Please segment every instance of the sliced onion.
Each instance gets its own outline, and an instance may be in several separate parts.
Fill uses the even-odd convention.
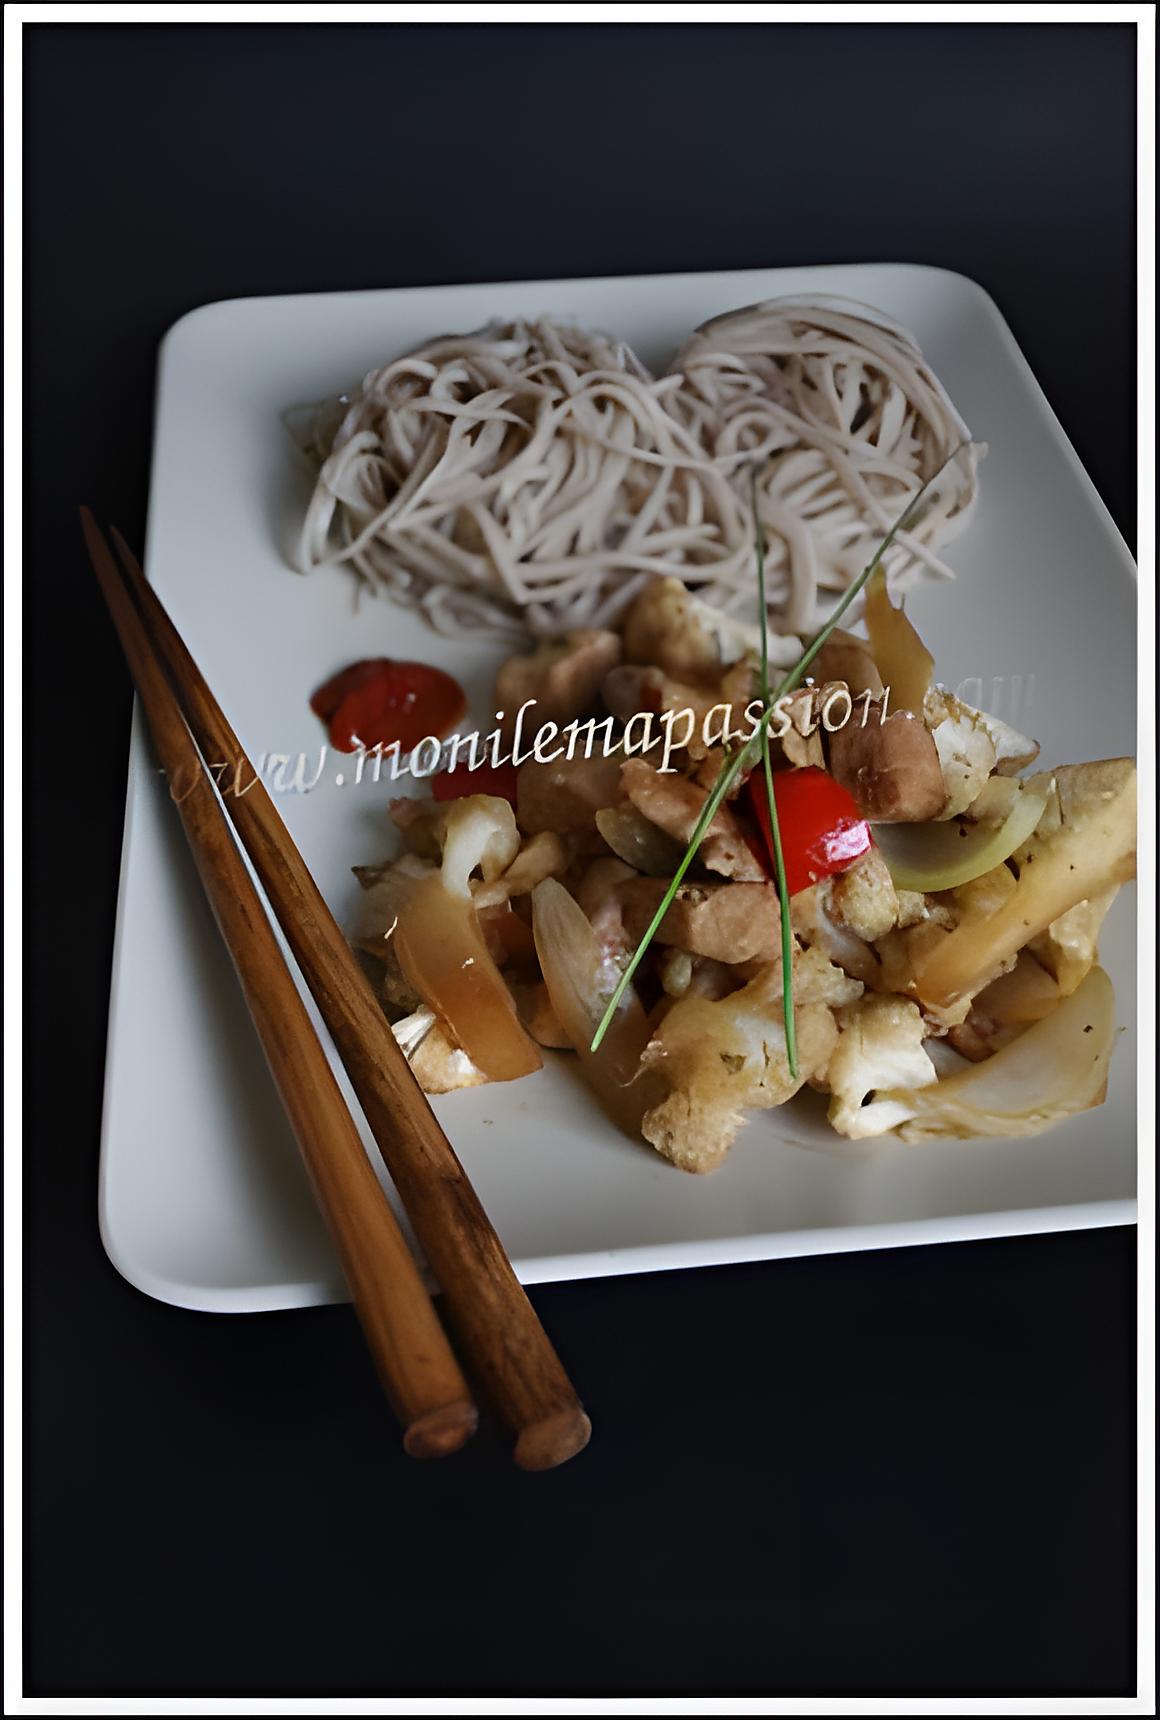
[[[976,996],[975,1006],[981,1014],[1003,1026],[1022,1027],[1045,1018],[1058,1005],[1062,994],[1057,980],[1045,970],[1028,950],[1019,952],[1014,968],[993,981]]]
[[[533,926],[538,956],[552,1005],[567,1038],[576,1051],[582,1073],[610,1115],[629,1132],[638,1136],[644,1112],[657,1098],[651,1079],[637,1079],[641,1056],[650,1036],[647,1018],[635,991],[629,986],[598,1050],[591,1051],[591,1042],[609,1000],[608,965],[592,925],[576,901],[558,880],[546,879],[532,892]]]
[[[400,905],[393,940],[403,974],[420,998],[446,1025],[453,1040],[490,1081],[512,1080],[543,1066],[538,1050],[519,1022],[513,998],[489,952],[471,901],[446,891],[439,873],[417,880]]]
[[[889,691],[889,709],[894,712],[907,710],[922,719],[925,697],[933,676],[934,660],[902,608],[891,605],[883,569],[879,569],[866,586],[865,619],[872,654],[882,682]]]
[[[873,833],[896,888],[922,892],[940,892],[968,883],[1001,865],[1028,840],[1043,814],[1047,799],[1045,791],[1022,788],[1016,795],[1010,812],[1001,824],[967,823],[958,818],[943,822],[873,825]]]
[[[646,876],[672,878],[684,855],[684,847],[632,807],[602,809],[594,815],[597,829],[615,855]]]
[[[878,1093],[878,1101],[892,1101],[904,1107],[907,1118],[896,1130],[903,1140],[914,1142],[946,1138],[1011,1138],[1035,1135],[1063,1120],[1103,1101],[1115,1032],[1115,1002],[1112,984],[1103,969],[1095,967],[1072,996],[991,1057],[929,1087]]]

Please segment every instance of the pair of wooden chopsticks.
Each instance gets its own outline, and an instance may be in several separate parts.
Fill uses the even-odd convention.
[[[516,1436],[515,1461],[527,1470],[554,1467],[584,1448],[590,1423],[461,1165],[416,1081],[359,967],[277,812],[180,636],[120,534],[112,530],[119,567],[89,510],[80,510],[89,553],[136,685],[161,766],[172,786],[194,858],[339,1254],[359,1318],[384,1386],[405,1429],[404,1447],[415,1456],[438,1456],[458,1449],[476,1428],[477,1408],[361,1142],[230,829],[233,825],[343,1061],[370,1128],[443,1294],[444,1309],[461,1352],[488,1400]],[[208,772],[223,766],[220,796]]]

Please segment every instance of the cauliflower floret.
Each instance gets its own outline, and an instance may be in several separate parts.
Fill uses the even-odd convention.
[[[924,1087],[937,1080],[937,1072],[923,1045],[925,1026],[917,1005],[895,996],[868,994],[840,1013],[841,1032],[825,1077],[832,1095],[828,1113],[829,1122],[838,1133],[855,1140],[887,1133],[911,1114],[905,1107],[892,1101],[865,1102],[868,1096],[880,1089]]]
[[[672,1004],[642,1055],[641,1069],[659,1076],[670,1089],[663,1099],[644,1114],[642,1132],[660,1153],[682,1169],[697,1172],[711,1171],[722,1161],[743,1122],[746,1108],[769,1108],[779,1105],[827,1067],[838,1037],[830,1000],[848,1001],[860,988],[812,950],[795,959],[795,1017],[798,1059],[797,1079],[790,1077],[786,1052],[780,963],[767,964],[745,987],[716,1002],[690,993]]]
[[[478,884],[472,894],[477,910],[501,906],[515,897],[528,894],[545,878],[559,876],[568,866],[570,857],[566,844],[558,835],[550,832],[541,832],[523,843],[518,853],[499,877],[492,882],[484,881]]]
[[[946,806],[938,816],[941,821],[960,815],[973,804],[993,772],[1012,774],[1034,760],[1039,751],[1037,743],[1021,735],[999,720],[961,701],[941,688],[930,688],[925,696],[924,717],[933,735],[948,798]]]
[[[448,803],[440,835],[442,854],[442,884],[449,894],[465,898],[470,895],[470,880],[473,872],[479,869],[485,882],[489,884],[500,878],[514,861],[521,845],[513,808],[505,799],[485,795],[470,795]]]
[[[494,881],[514,862],[521,845],[514,812],[507,800],[482,794],[464,796],[444,804],[429,800],[401,797],[391,801],[390,814],[408,849],[424,859],[443,862],[443,885],[453,893],[464,895],[471,873],[479,869],[487,883]]]
[[[826,881],[797,892],[791,899],[791,925],[796,936],[812,949],[816,949],[830,961],[837,964],[848,974],[866,984],[874,983],[878,965],[874,950],[831,912],[828,885]]]

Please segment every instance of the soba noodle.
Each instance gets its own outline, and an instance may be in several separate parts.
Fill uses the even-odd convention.
[[[767,535],[767,585],[771,620],[782,635],[814,631],[912,495],[968,433],[910,336],[875,312],[834,300],[778,300],[710,322],[687,344],[670,373],[654,380],[627,346],[601,334],[545,321],[493,325],[475,334],[442,338],[368,376],[354,396],[320,412],[315,429],[321,469],[302,532],[301,567],[347,562],[369,583],[422,610],[440,631],[530,632],[541,636],[614,623],[651,576],[672,575],[721,609],[747,621],[756,615],[751,478],[756,470],[759,512]],[[924,571],[947,574],[931,546],[962,524],[975,492],[975,451],[967,449],[940,484],[920,523],[896,542],[888,572],[897,587]]]

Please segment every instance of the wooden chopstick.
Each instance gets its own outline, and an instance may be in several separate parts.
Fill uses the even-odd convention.
[[[516,1437],[514,1456],[521,1468],[542,1469],[560,1464],[585,1447],[592,1430],[577,1395],[512,1268],[500,1240],[395,1039],[369,985],[262,784],[173,623],[116,529],[113,537],[149,635],[165,667],[198,746],[211,767],[224,766],[224,804],[336,1046],[419,1241],[444,1294],[445,1311],[468,1366]]]
[[[91,558],[139,693],[157,755],[169,781],[201,880],[235,967],[255,1026],[342,1264],[359,1319],[384,1387],[405,1429],[404,1446],[415,1457],[443,1456],[461,1447],[477,1426],[477,1410],[406,1242],[380,1186],[239,851],[219,801],[118,567],[89,510],[82,508],[82,523]]]

